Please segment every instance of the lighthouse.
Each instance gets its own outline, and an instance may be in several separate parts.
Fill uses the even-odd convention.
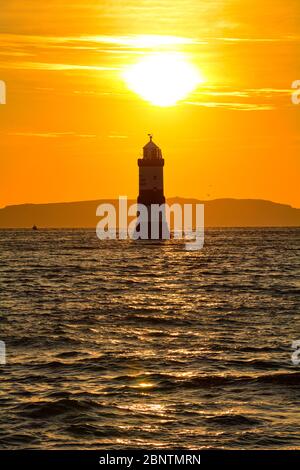
[[[161,150],[153,141],[153,136],[148,133],[149,141],[143,148],[143,157],[138,159],[139,173],[139,194],[137,200],[138,204],[142,204],[147,208],[147,212],[148,238],[156,238],[160,239],[165,238],[169,238],[169,232],[165,216],[165,210],[163,206],[160,209],[159,214],[154,215],[153,208],[154,204],[158,209],[158,205],[160,206],[165,204],[163,171],[164,165],[164,161]],[[152,228],[156,223],[156,229]]]

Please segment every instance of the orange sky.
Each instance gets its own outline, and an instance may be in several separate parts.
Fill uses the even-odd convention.
[[[161,146],[165,160],[165,191],[167,196],[182,196],[209,199],[224,197],[267,199],[300,207],[299,176],[300,139],[299,134],[300,107],[291,103],[291,83],[300,77],[299,34],[300,10],[298,0],[210,0],[125,0],[92,1],[72,0],[44,2],[37,0],[8,0],[1,7],[0,30],[0,78],[7,84],[7,105],[0,105],[0,207],[10,204],[81,200],[137,195],[138,173],[137,160],[149,132],[153,132],[155,142]],[[126,86],[122,76],[123,69],[154,52],[180,52],[197,67],[206,80],[192,92],[172,107],[157,107],[145,101]]]

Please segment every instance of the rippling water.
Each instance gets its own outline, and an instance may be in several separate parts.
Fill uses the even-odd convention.
[[[127,241],[99,241],[91,230],[0,231],[0,284],[1,290],[0,337],[7,345],[7,366],[0,366],[0,448],[23,449],[165,448],[300,448],[300,367],[291,363],[291,342],[300,339],[299,271],[300,229],[222,229],[206,231],[205,249],[198,252],[186,252],[180,242],[170,241],[156,244]]]

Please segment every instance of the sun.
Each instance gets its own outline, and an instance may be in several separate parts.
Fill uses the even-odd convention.
[[[163,107],[175,105],[179,101],[183,99],[196,88],[199,84],[204,82],[203,77],[198,69],[192,64],[187,59],[183,53],[155,53],[145,56],[137,63],[126,68],[123,73],[123,76],[129,89],[140,95],[145,100],[154,105]]]

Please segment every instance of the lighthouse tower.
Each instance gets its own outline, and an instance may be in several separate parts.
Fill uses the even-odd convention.
[[[149,141],[143,148],[143,158],[138,159],[139,173],[139,194],[137,200],[138,204],[142,204],[147,207],[148,215],[148,238],[151,239],[151,225],[156,222],[151,217],[151,207],[153,204],[160,205],[165,204],[164,187],[163,176],[164,158],[163,160],[161,149],[153,142],[151,133],[149,135]],[[159,239],[167,238],[168,228],[166,223],[164,210],[159,215],[158,225],[159,227]]]

